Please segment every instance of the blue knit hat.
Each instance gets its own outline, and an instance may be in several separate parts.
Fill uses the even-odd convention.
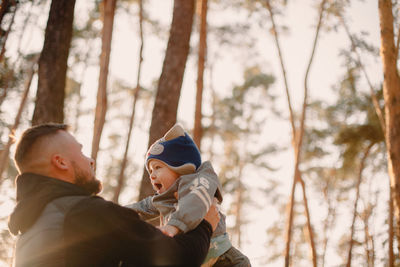
[[[149,162],[153,159],[157,159],[163,162],[172,170],[181,175],[192,173],[196,171],[201,164],[201,158],[200,153],[196,145],[180,124],[175,124],[163,137],[152,144],[147,153],[146,162],[146,168],[149,172]]]

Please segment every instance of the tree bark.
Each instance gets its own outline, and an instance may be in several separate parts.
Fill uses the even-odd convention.
[[[66,81],[67,63],[72,35],[72,30],[75,4],[75,0],[53,0],[51,4],[49,18],[47,24],[43,49],[39,60],[38,81],[38,86],[35,107],[32,120],[32,125],[50,122],[62,123],[64,119],[63,108],[64,108],[65,86]]]
[[[390,178],[393,195],[391,196],[394,204],[394,211],[396,222],[396,227],[395,232],[398,243],[398,249],[400,252],[400,81],[397,69],[397,53],[395,49],[393,25],[392,2],[389,0],[379,0],[379,12],[381,39],[381,55],[383,66],[384,81],[383,82],[383,90],[385,105],[385,113],[386,133],[385,137],[387,149],[388,171]]]
[[[7,96],[9,90],[10,83],[14,78],[14,71],[11,69],[7,69],[5,73],[3,74],[1,78],[0,89],[1,90],[0,97],[0,108]]]
[[[173,15],[169,39],[161,75],[159,80],[150,129],[149,140],[148,147],[159,138],[165,134],[169,128],[173,126],[176,121],[178,105],[183,77],[190,46],[190,38],[192,29],[195,1],[193,0],[174,0]],[[149,180],[147,171],[144,170],[139,193],[139,200],[149,195],[154,194]]]
[[[207,14],[208,6],[207,8],[208,0],[201,0],[201,13],[199,45],[198,58],[198,65],[197,80],[196,84],[197,86],[196,97],[195,118],[194,122],[193,139],[200,151],[201,149],[201,141],[203,133],[202,122],[201,124],[202,116],[202,110],[203,86],[205,63],[206,59],[207,43]]]
[[[114,18],[116,5],[116,0],[103,0],[102,4],[104,12],[103,17],[102,42],[102,49],[100,57],[100,70],[98,84],[97,99],[95,113],[94,126],[92,144],[92,148],[91,155],[92,159],[96,160],[99,149],[100,141],[105,121],[107,109],[107,87],[108,71],[110,58],[112,38]]]
[[[143,0],[139,0],[139,17],[140,39],[141,41],[139,53],[139,61],[137,75],[137,84],[133,94],[133,98],[132,113],[131,112],[129,127],[125,149],[121,165],[117,185],[114,191],[113,202],[117,203],[124,184],[125,177],[124,173],[126,168],[130,143],[131,135],[133,127],[136,107],[136,104],[139,97],[140,85],[141,67],[142,69],[143,55],[144,40],[143,31]]]
[[[388,231],[389,231],[388,236],[388,251],[389,259],[388,257],[389,262],[388,263],[388,267],[394,267],[395,259],[393,248],[394,235],[394,231],[393,218],[394,208],[392,194],[393,196],[392,188],[389,183],[389,189],[390,193],[389,200],[389,207],[388,222],[389,226]]]

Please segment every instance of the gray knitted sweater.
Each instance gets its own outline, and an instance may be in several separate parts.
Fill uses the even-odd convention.
[[[133,209],[141,215],[142,219],[147,220],[160,216],[160,221],[162,225],[171,225],[178,228],[185,233],[195,228],[202,221],[212,202],[214,195],[222,203],[221,186],[218,177],[214,171],[210,162],[206,160],[195,173],[180,176],[170,188],[161,194],[157,194],[146,198],[136,203],[128,205],[126,207]],[[220,212],[221,218],[212,236],[215,237],[226,233],[225,216]],[[174,196],[174,192],[178,192],[178,201]]]

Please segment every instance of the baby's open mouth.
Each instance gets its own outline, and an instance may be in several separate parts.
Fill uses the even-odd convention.
[[[162,186],[163,185],[159,183],[155,183],[154,186],[154,187],[157,191],[161,190]]]

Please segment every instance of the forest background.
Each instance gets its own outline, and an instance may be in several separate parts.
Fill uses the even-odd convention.
[[[103,182],[102,196],[121,204],[127,204],[152,193],[143,164],[147,146],[160,137],[177,121],[183,124],[201,149],[203,160],[210,160],[220,177],[224,190],[224,201],[221,208],[227,215],[227,225],[233,244],[244,252],[256,266],[399,266],[400,140],[400,84],[397,72],[399,40],[398,1],[322,0],[318,1],[270,0],[135,0],[99,0],[95,1],[71,0],[2,0],[0,7],[0,149],[0,266],[10,266],[15,238],[7,231],[7,217],[15,204],[14,182],[16,171],[12,161],[14,139],[28,126],[50,121],[67,123],[84,147],[84,152],[97,160],[97,175]]]

